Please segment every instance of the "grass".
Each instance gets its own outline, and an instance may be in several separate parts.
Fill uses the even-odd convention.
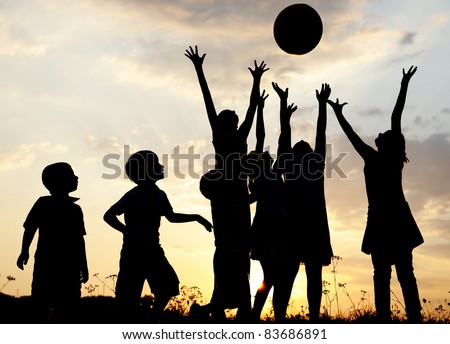
[[[368,298],[366,291],[362,290],[358,301],[354,302],[347,289],[347,283],[338,283],[336,267],[342,258],[333,256],[332,263],[333,283],[323,281],[323,287],[322,308],[320,322],[325,323],[349,324],[354,323],[377,323],[375,308]],[[109,276],[102,280],[97,273],[95,276],[100,285],[89,285],[85,287],[89,296],[81,298],[81,305],[82,315],[79,322],[86,324],[110,324],[117,323],[118,313],[116,309],[114,296],[101,296],[97,293],[100,288],[107,289],[114,291],[116,275]],[[181,286],[179,295],[170,300],[164,312],[162,323],[197,323],[190,315],[190,307],[195,303],[203,305],[207,302],[198,287]],[[30,296],[15,297],[0,293],[0,324],[20,324],[31,323],[34,321],[30,318],[31,300]],[[423,322],[429,324],[450,324],[450,304],[445,297],[444,301],[438,300],[437,305],[426,299],[422,300],[422,308]],[[395,293],[391,292],[391,303],[392,323],[403,323],[407,321],[403,304]],[[287,323],[308,323],[308,308],[302,305],[299,310],[295,310],[291,302],[287,311]],[[153,302],[153,295],[147,295],[141,298],[141,315],[139,323],[150,323],[150,312]],[[270,323],[274,322],[273,309],[270,307],[268,313],[261,319],[261,323]],[[344,297],[352,306],[344,311],[340,309]],[[226,311],[227,321],[233,322],[235,311]],[[12,276],[8,276],[8,281],[3,285],[2,289],[10,282],[15,280]]]
[[[162,323],[196,323],[188,311],[193,303],[205,304],[204,298],[199,288],[183,286],[180,291],[180,295],[171,299],[163,315]],[[85,324],[112,324],[117,322],[114,296],[88,296],[81,298],[82,317],[79,322]],[[352,324],[371,323],[377,323],[374,306],[369,303],[363,292],[359,301],[348,311],[333,315],[329,314],[326,307],[322,308],[320,323]],[[33,323],[29,317],[31,304],[30,296],[18,298],[0,293],[0,323],[9,324],[15,323],[20,324]],[[424,299],[422,312],[425,324],[450,324],[450,305],[447,300],[435,305],[431,301]],[[301,307],[300,311],[294,313],[291,306],[288,310],[287,323],[294,324],[308,323],[308,312],[307,307]],[[141,298],[142,316],[140,323],[146,323],[151,322],[148,318],[153,300],[151,294]],[[394,302],[392,308],[392,323],[404,323],[406,320],[404,312],[401,306]],[[261,323],[273,323],[273,309],[261,321]],[[229,312],[227,322],[233,323],[233,313]]]

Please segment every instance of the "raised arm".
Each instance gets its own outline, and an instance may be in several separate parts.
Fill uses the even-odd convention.
[[[264,90],[259,98],[257,112],[256,133],[256,146],[255,151],[258,153],[262,153],[264,148],[265,132],[264,120],[263,115],[263,111],[265,103],[266,98],[267,99],[268,95],[269,94],[265,95],[265,90]]]
[[[262,76],[269,68],[266,68],[266,65],[263,60],[259,66],[258,66],[256,61],[254,61],[254,70],[248,68],[251,73],[253,77],[253,83],[251,92],[250,97],[250,103],[244,120],[238,130],[239,134],[246,140],[248,136],[254,119],[260,96],[260,84]]]
[[[217,114],[209,88],[204,74],[203,67],[203,62],[206,55],[204,53],[201,57],[198,53],[198,48],[196,45],[194,50],[191,45],[188,50],[187,48],[184,55],[190,59],[194,65],[200,86],[203,96],[207,114],[213,134],[216,130],[217,122]]]
[[[291,135],[290,118],[293,112],[297,111],[297,107],[292,104],[288,106],[287,104],[288,92],[288,87],[284,91],[279,87],[277,83],[272,82],[272,86],[277,93],[280,99],[280,134],[278,142],[278,149],[277,154],[278,158],[291,150]]]
[[[407,72],[403,69],[403,75],[401,83],[401,86],[397,100],[392,113],[391,120],[391,129],[396,132],[401,133],[401,118],[403,110],[405,105],[408,86],[410,80],[417,70],[417,67],[411,66]]]
[[[332,107],[336,115],[336,117],[341,127],[353,146],[363,159],[366,159],[371,152],[373,152],[373,148],[363,142],[361,138],[359,137],[345,118],[342,112],[343,107],[348,103],[340,104],[337,98],[335,103],[330,100],[327,101]]]
[[[320,93],[316,89],[316,97],[318,101],[319,105],[316,133],[315,152],[321,155],[321,156],[325,161],[326,147],[326,136],[327,114],[327,102],[331,93],[330,85],[326,84],[322,84]]]

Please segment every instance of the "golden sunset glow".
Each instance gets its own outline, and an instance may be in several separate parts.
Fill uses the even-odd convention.
[[[72,193],[83,210],[87,234],[86,244],[90,278],[88,284],[99,285],[95,294],[113,295],[93,275],[97,273],[101,280],[118,272],[122,236],[102,220],[103,213],[134,185],[123,174],[123,163],[128,155],[140,149],[150,149],[158,154],[167,174],[157,185],[166,192],[175,212],[198,213],[211,220],[210,206],[199,190],[199,176],[213,166],[211,134],[200,90],[192,64],[183,54],[189,45],[198,45],[200,53],[206,53],[204,69],[216,107],[234,109],[242,122],[247,108],[252,79],[248,69],[254,60],[266,62],[270,70],[263,75],[261,86],[269,95],[265,106],[266,145],[272,154],[276,153],[279,130],[279,101],[271,86],[272,81],[289,90],[289,100],[300,107],[292,116],[292,139],[313,142],[317,117],[316,91],[324,82],[331,85],[331,99],[350,103],[344,109],[345,116],[364,141],[373,146],[375,137],[390,127],[390,116],[399,90],[403,67],[419,66],[410,84],[402,121],[409,161],[403,172],[403,185],[407,199],[426,242],[414,251],[414,267],[421,297],[434,300],[447,298],[450,287],[450,186],[448,174],[450,159],[450,77],[448,63],[450,56],[450,2],[437,0],[423,1],[308,1],[321,15],[324,27],[321,43],[311,52],[302,56],[288,55],[278,48],[272,34],[274,18],[292,1],[248,1],[30,0],[26,1],[1,1],[0,6],[0,200],[0,287],[9,275],[16,277],[1,292],[15,296],[30,295],[34,261],[32,257],[23,272],[17,268],[25,216],[39,196],[49,194],[39,179],[44,166],[57,161],[69,162],[79,179],[78,190]],[[334,291],[334,278],[345,284],[352,300],[357,303],[363,290],[373,305],[372,265],[369,257],[361,252],[367,209],[362,160],[350,144],[338,124],[332,110],[328,107],[327,139],[330,170],[325,185],[332,246],[335,255],[341,257],[334,275],[331,266],[323,268],[323,277]],[[214,236],[197,223],[173,224],[162,218],[160,231],[162,247],[183,285],[200,287],[206,302],[211,297],[213,285]],[[293,310],[307,305],[305,271],[301,265],[293,290]],[[262,272],[258,262],[252,261],[251,284],[253,296],[262,280]],[[248,150],[255,149],[255,132],[253,127],[248,140]],[[199,154],[192,160],[174,159],[175,154]],[[391,288],[399,297],[401,293],[394,271]],[[351,307],[348,298],[340,294],[343,310]],[[36,239],[29,253],[35,251]],[[143,294],[151,292],[146,285]],[[343,158],[333,165],[341,153]]]

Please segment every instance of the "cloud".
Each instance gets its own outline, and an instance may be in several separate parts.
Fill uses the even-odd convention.
[[[383,111],[381,108],[373,106],[364,111],[359,111],[359,114],[363,116],[374,117],[378,117],[382,116],[383,112]]]
[[[22,29],[19,25],[13,25],[7,22],[6,18],[0,14],[0,55],[8,55],[12,56],[23,55],[43,55],[46,51],[48,47],[46,44],[40,43],[31,35],[26,31]]]
[[[51,145],[50,143],[46,142],[47,143],[29,144],[21,144],[9,150],[0,153],[0,172],[4,172],[27,167],[31,165],[35,161],[37,153],[44,151],[51,153],[68,152],[68,147],[62,144]]]
[[[401,45],[410,45],[414,44],[414,41],[417,34],[416,32],[406,32],[401,39],[399,43]]]
[[[106,137],[100,138],[93,136],[87,136],[84,140],[87,146],[95,150],[101,151],[109,153],[115,153],[120,152],[123,150],[123,146],[119,144],[117,137]]]
[[[140,124],[131,128],[131,130],[130,130],[132,135],[157,135],[155,134],[159,131],[158,130],[154,125],[150,124]]]
[[[447,183],[448,177],[448,163],[450,160],[450,133],[436,133],[423,140],[407,140],[407,154],[411,162],[405,165],[404,172],[406,175],[404,183],[405,190],[417,193],[421,193],[419,199],[423,199],[421,206],[422,209],[429,198],[441,196],[446,194],[450,194],[450,183]]]

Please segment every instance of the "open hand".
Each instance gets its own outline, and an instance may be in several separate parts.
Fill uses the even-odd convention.
[[[280,99],[285,100],[287,100],[288,96],[288,88],[287,88],[284,90],[283,90],[279,87],[277,83],[273,82],[272,81],[272,85],[274,89],[277,93]]]
[[[250,67],[248,68],[254,78],[261,78],[264,73],[265,72],[270,69],[265,67],[267,66],[263,60],[259,66],[258,67],[256,60],[254,62],[254,69],[253,71]]]
[[[286,115],[290,120],[291,115],[297,110],[297,106],[293,103],[289,105],[286,109]]]
[[[319,102],[327,102],[329,97],[331,93],[331,89],[329,85],[330,84],[324,83],[321,87],[321,91],[316,90],[316,97]]]
[[[195,50],[192,46],[189,46],[189,49],[184,50],[187,52],[184,55],[190,59],[193,63],[195,67],[199,67],[202,66],[206,54],[204,54],[201,56],[199,55],[197,46],[195,46]]]
[[[265,102],[265,101],[269,95],[268,93],[266,96],[265,91],[264,89],[260,96],[258,102],[258,107],[263,108],[264,108]]]
[[[342,114],[342,110],[344,106],[348,104],[347,102],[341,104],[340,105],[339,100],[337,97],[336,102],[331,102],[333,101],[329,100],[326,102],[331,105],[335,113]]]
[[[403,73],[402,84],[406,84],[409,83],[410,80],[417,70],[417,66],[411,66],[407,72],[406,73],[404,68],[403,71]]]

